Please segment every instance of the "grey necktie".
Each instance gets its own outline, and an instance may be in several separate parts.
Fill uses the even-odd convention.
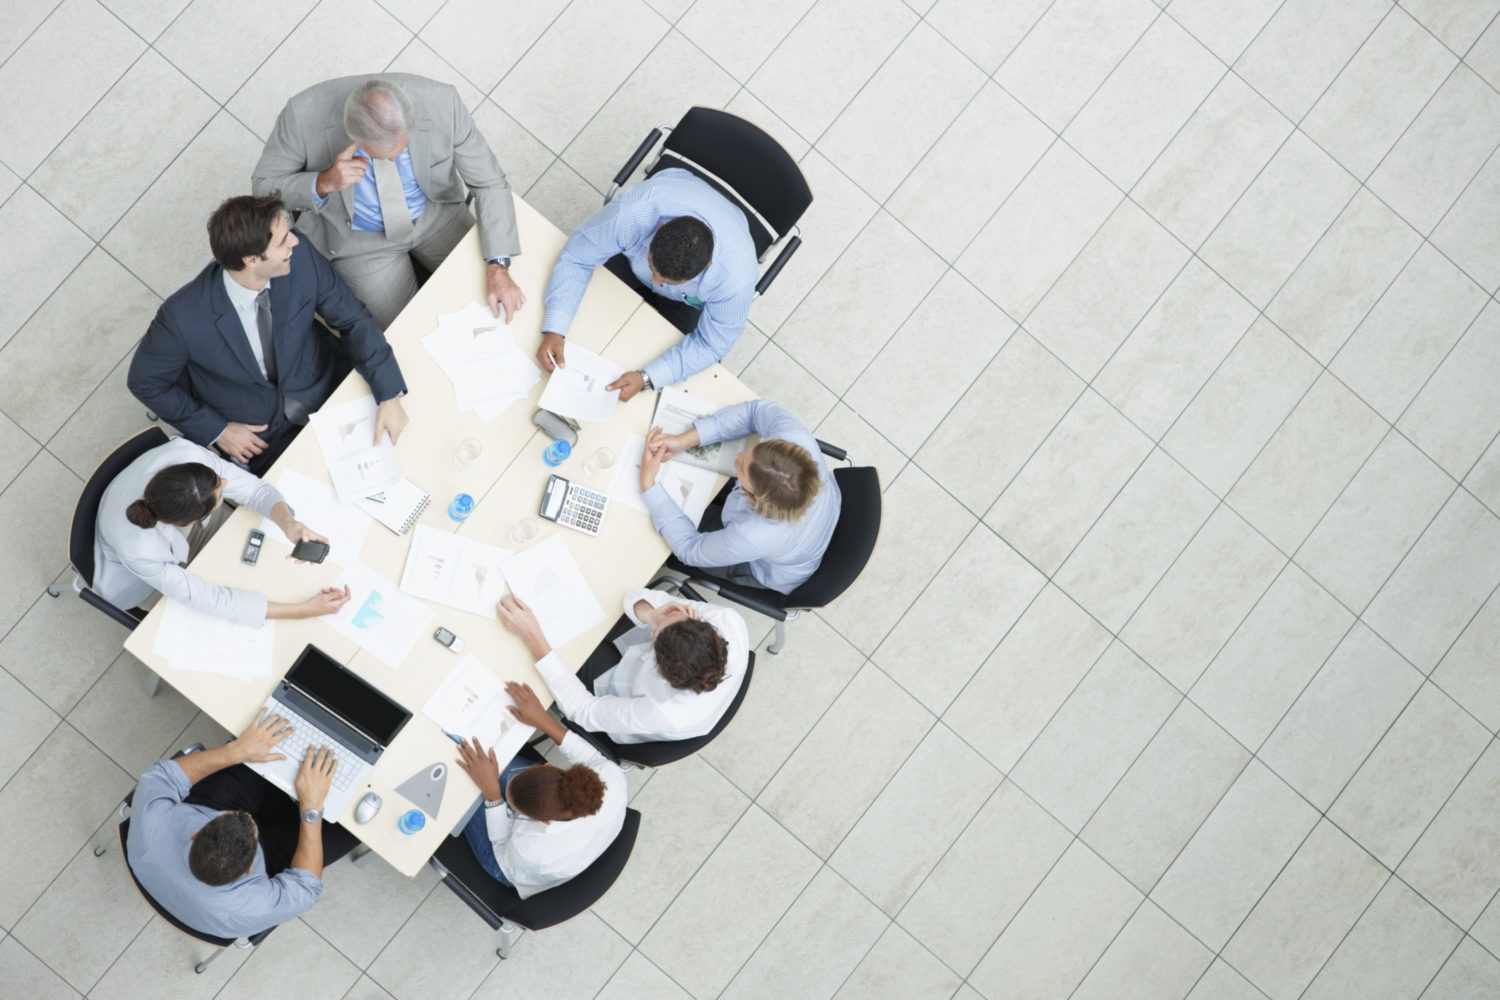
[[[277,373],[273,335],[273,324],[269,298],[269,284],[258,293],[255,301],[258,331],[262,350],[262,358],[268,380],[273,383],[277,382]]]
[[[377,193],[387,238],[392,241],[401,242],[409,239],[414,231],[400,176],[394,160],[372,158]]]

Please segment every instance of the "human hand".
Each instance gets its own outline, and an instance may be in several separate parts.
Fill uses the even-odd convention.
[[[359,181],[370,167],[369,159],[355,155],[358,144],[352,143],[336,157],[331,166],[317,175],[315,186],[318,195],[321,199],[336,191],[343,191]]]
[[[658,427],[653,427],[647,438],[647,446],[659,445],[664,448],[669,457],[680,454],[695,445],[695,441],[690,441],[688,433],[676,434],[667,434]]]
[[[337,612],[352,597],[348,585],[341,589],[334,587],[323,588],[320,592],[307,599],[301,604],[305,613],[298,617],[319,617]]]
[[[526,301],[525,295],[511,277],[508,270],[496,263],[490,263],[487,268],[487,287],[488,303],[493,315],[500,317],[500,305],[505,307],[505,321],[510,322]]]
[[[333,753],[325,744],[315,748],[309,748],[299,767],[294,786],[299,807],[304,811],[310,809],[322,810],[338,762]]]
[[[546,710],[533,690],[526,684],[510,680],[506,685],[506,691],[514,704],[508,709],[517,720],[534,728],[541,729],[552,721]]]
[[[410,421],[398,397],[393,397],[377,405],[373,444],[379,445],[382,432],[388,432],[393,445],[397,442],[400,434]]]
[[[550,644],[546,638],[535,614],[526,604],[512,594],[505,594],[496,607],[497,616],[506,630],[520,637],[527,646],[534,658],[539,660],[550,652]]]
[[[329,545],[329,539],[313,531],[301,522],[295,519],[291,519],[285,524],[281,525],[282,531],[294,546],[298,543],[304,541],[321,542]],[[293,558],[290,552],[286,558]],[[297,560],[300,564],[304,560]]]
[[[270,762],[284,759],[284,755],[270,752],[283,736],[292,731],[286,720],[280,716],[272,713],[269,708],[262,708],[250,726],[231,743],[234,759],[238,762]]]
[[[225,429],[214,443],[222,452],[238,462],[247,463],[266,449],[267,443],[257,434],[266,430],[268,425],[249,425],[230,421]]]
[[[643,453],[640,469],[639,482],[640,490],[644,493],[655,485],[661,464],[671,456],[659,442],[653,446],[649,441]]]
[[[644,388],[644,377],[639,370],[625,373],[606,387],[606,391],[620,390],[619,400],[625,403]]]
[[[543,332],[541,344],[536,355],[539,362],[545,371],[550,372],[557,367],[565,367],[564,353],[565,337],[559,333]]]
[[[486,801],[495,801],[501,798],[499,779],[500,767],[493,749],[484,750],[476,737],[471,737],[471,743],[459,742],[460,757],[456,762],[479,788]]]

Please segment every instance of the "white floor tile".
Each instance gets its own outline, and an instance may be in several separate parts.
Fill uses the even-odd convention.
[[[691,996],[671,980],[667,975],[637,952],[632,952],[602,991],[595,995],[600,1000],[687,1000]],[[539,987],[551,995],[556,995],[553,983],[547,983]]]
[[[1278,9],[1245,52],[1234,62],[1234,70],[1294,121],[1301,119],[1375,28],[1390,5],[1382,0],[1354,0],[1331,8],[1315,0],[1291,0]]]
[[[504,1000],[511,997],[544,995],[569,1000],[592,1000],[617,972],[625,977],[617,988],[625,997],[632,994],[626,987],[644,980],[657,987],[665,977],[642,958],[597,915],[591,911],[542,931],[523,934],[508,960],[499,962],[473,995],[473,1000]],[[644,997],[674,996],[669,992],[645,993]],[[623,971],[628,964],[632,972]]]
[[[1500,3],[1490,0],[1405,0],[1401,6],[1453,50],[1461,55],[1468,51],[1500,8]]]
[[[960,978],[940,962],[899,926],[891,924],[835,995],[834,1000],[883,1000],[896,996],[917,1000],[949,1000],[960,985]]]
[[[772,0],[752,7],[730,0],[705,0],[693,4],[677,24],[678,30],[742,84],[750,78],[804,14],[815,5],[816,0]]]
[[[366,970],[368,976],[398,1000],[440,997],[466,997],[473,993],[496,964],[497,935],[457,895],[441,885],[432,891]]]
[[[179,70],[221,104],[227,102],[317,4],[318,0],[276,0],[250,8],[227,0],[193,0],[154,43],[153,47]],[[283,100],[292,95],[290,91],[283,94]]]
[[[18,995],[38,1000],[76,1000],[80,995],[42,961],[27,950],[12,937],[0,937],[0,976],[3,976],[8,988],[16,991]]]
[[[0,231],[29,234],[27,240],[9,240],[0,249],[0,272],[8,275],[7,290],[13,293],[0,298],[0,347],[4,346],[72,272],[93,247],[85,234],[28,187],[21,187],[0,206]]]
[[[1461,938],[1461,930],[1395,877],[1385,885],[1303,995],[1310,1000],[1336,1000],[1343,997],[1384,995],[1415,997],[1438,971]]]
[[[292,920],[284,923],[256,949],[217,996],[229,1000],[248,1000],[274,992],[287,967],[296,967],[303,970],[298,979],[298,995],[313,1000],[341,1000],[360,976],[359,969],[345,959],[330,945],[299,920]],[[443,995],[434,990],[426,996]]]
[[[514,7],[497,5],[487,0],[449,0],[422,28],[420,34],[423,41],[441,54],[480,90],[488,94],[555,21],[567,5],[566,0],[543,0]]]
[[[1072,996],[1078,1000],[1146,1000],[1166,996],[1180,996],[1195,983],[1213,960],[1213,954],[1149,900],[1140,907]]]
[[[1500,378],[1500,305],[1492,299],[1419,393],[1397,423],[1399,429],[1458,480],[1463,478],[1493,439],[1495,427],[1500,426],[1500,395],[1487,390]]]
[[[1280,0],[1173,0],[1166,7],[1168,15],[1183,25],[1222,60],[1232,64],[1250,43],[1280,6]]]
[[[57,0],[17,0],[0,11],[0,60],[6,59],[38,28],[57,5]]]
[[[12,777],[27,761],[60,721],[59,716],[8,672],[0,669],[0,704],[5,705],[6,726],[0,748],[0,788]]]
[[[1189,995],[1187,1000],[1264,1000],[1265,994],[1258,990],[1221,959],[1216,959]]]
[[[414,877],[404,876],[375,856],[356,867],[350,862],[331,865],[324,873],[324,891],[315,907],[302,916],[302,920],[350,961],[362,968],[368,967],[434,889],[439,879],[430,868],[424,868]]]
[[[1464,928],[1476,921],[1500,887],[1500,844],[1492,833],[1492,820],[1500,800],[1500,747],[1492,743],[1467,775],[1398,868],[1397,874],[1452,920]]]
[[[1493,154],[1432,234],[1433,245],[1441,250],[1493,294],[1500,285],[1500,242],[1496,235],[1500,213],[1500,159]]]
[[[1433,682],[1491,729],[1500,728],[1500,676],[1493,668],[1493,651],[1500,648],[1500,596],[1493,593],[1431,675]]]
[[[3,538],[8,570],[0,581],[0,631],[10,633],[0,640],[0,663],[57,710],[65,711],[82,691],[70,685],[76,671],[74,664],[58,664],[55,650],[66,633],[10,629],[41,600],[52,607],[40,615],[56,614],[60,605],[66,608],[61,625],[67,631],[73,612],[88,610],[69,596],[55,601],[43,597],[46,586],[59,576],[65,565],[65,544],[71,518],[71,505],[66,498],[75,497],[84,484],[47,452],[39,452],[0,495],[0,538]],[[84,642],[93,645],[101,632],[89,628]],[[109,643],[120,642],[119,626],[112,623]],[[95,668],[101,672],[113,655],[112,651]],[[48,674],[65,678],[56,686]]]
[[[988,74],[993,74],[1050,6],[1048,0],[1020,0],[1016,3],[996,4],[980,0],[938,0],[926,14],[925,20],[946,37]]]
[[[1470,940],[1464,940],[1459,946],[1428,988],[1421,996],[1421,1000],[1483,1000],[1500,990],[1500,960]]]

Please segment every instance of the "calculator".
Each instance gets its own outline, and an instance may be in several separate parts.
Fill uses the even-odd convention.
[[[571,482],[553,473],[549,479],[539,511],[541,517],[594,536],[599,535],[607,503],[607,497],[603,494]]]

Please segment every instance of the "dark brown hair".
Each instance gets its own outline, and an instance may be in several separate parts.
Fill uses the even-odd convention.
[[[804,448],[788,440],[771,439],[761,441],[751,451],[747,477],[750,481],[744,484],[752,509],[761,516],[780,521],[795,521],[808,509],[821,487],[817,464]]]
[[[219,502],[215,494],[219,477],[208,467],[199,463],[184,463],[159,470],[147,484],[144,497],[133,502],[126,510],[126,516],[133,525],[145,529],[154,528],[159,522],[183,527],[201,520],[214,510]]]
[[[649,250],[652,266],[663,277],[673,281],[685,281],[699,275],[711,261],[713,249],[713,235],[708,226],[700,220],[691,216],[679,216],[668,221],[660,226],[652,239]]]
[[[193,875],[201,881],[212,886],[228,885],[247,872],[253,863],[257,844],[254,826],[249,814],[244,812],[225,812],[217,816],[200,829],[192,841],[189,851],[189,868]]]
[[[244,257],[261,257],[269,247],[275,221],[287,213],[278,191],[266,196],[238,196],[225,200],[210,216],[207,227],[211,251],[216,262],[230,272],[244,270]]]
[[[512,807],[532,818],[548,821],[564,821],[594,815],[601,808],[605,791],[604,782],[593,770],[581,764],[564,769],[549,765],[538,765],[519,772],[511,780],[505,792]]]
[[[727,644],[721,635],[707,622],[696,619],[687,619],[665,626],[652,639],[658,670],[673,688],[701,693],[714,690],[724,678],[727,661]]]

